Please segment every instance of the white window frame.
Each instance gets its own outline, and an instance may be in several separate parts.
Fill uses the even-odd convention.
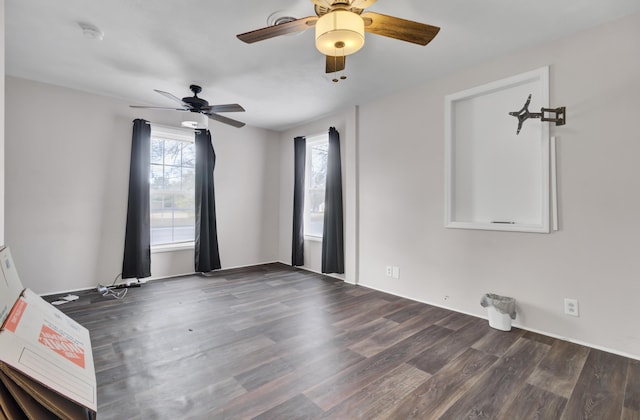
[[[328,144],[329,140],[328,133],[323,133],[306,137],[305,176],[305,195],[303,224],[304,236],[305,240],[322,241],[323,237],[323,233],[317,234],[308,233],[308,227],[311,221],[311,215],[309,209],[310,189],[312,147],[322,144],[326,144],[328,149]]]
[[[187,142],[195,144],[195,134],[194,130],[155,124],[151,124],[151,139],[158,139]],[[195,243],[192,239],[191,241],[185,241],[151,245],[151,251],[155,253],[162,252],[166,252],[179,250],[190,249],[194,248]],[[149,183],[150,193],[150,201],[151,199],[151,183]],[[150,230],[152,228],[150,222]]]

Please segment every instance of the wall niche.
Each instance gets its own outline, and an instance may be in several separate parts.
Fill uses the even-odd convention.
[[[549,66],[445,96],[445,227],[453,228],[549,233],[550,217],[550,195],[549,124],[538,119],[530,119],[524,122],[520,133],[516,135],[518,120],[508,113],[521,109],[528,96],[533,95],[528,109],[533,111],[549,105]]]

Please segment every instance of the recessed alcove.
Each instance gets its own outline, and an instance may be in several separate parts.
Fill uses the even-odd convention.
[[[535,70],[448,95],[445,99],[445,226],[449,228],[477,229],[549,233],[550,218],[549,199],[549,124],[536,119],[527,120],[517,135],[518,120],[508,113],[521,108],[528,96],[532,95],[529,109],[533,110],[549,106],[549,67],[543,67]]]

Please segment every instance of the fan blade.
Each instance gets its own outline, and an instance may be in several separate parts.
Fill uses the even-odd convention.
[[[380,14],[372,12],[366,12],[361,15],[365,23],[365,31],[371,33],[388,37],[421,45],[426,45],[436,36],[441,28],[424,24],[395,17]]]
[[[238,104],[221,104],[219,105],[214,105],[202,108],[203,111],[207,111],[204,113],[208,113],[231,112],[243,112],[246,110]]]
[[[242,127],[246,124],[239,121],[234,120],[230,118],[219,115],[214,113],[209,113],[211,114],[206,114],[210,119],[218,121],[232,126],[238,128]]]
[[[365,9],[376,3],[377,0],[353,0],[350,7],[355,8],[361,9]]]
[[[176,102],[180,103],[183,107],[185,109],[192,109],[192,106],[184,102],[179,98],[175,96],[170,93],[155,89],[154,90],[154,91]]]
[[[346,56],[326,56],[326,73],[332,73],[344,70],[346,63]]]
[[[168,110],[187,111],[187,109],[183,108],[178,108],[162,107],[148,106],[144,106],[130,105],[131,108],[148,109],[153,109]]]
[[[298,19],[290,22],[277,25],[270,26],[245,33],[237,35],[237,38],[246,43],[252,43],[264,40],[278,36],[302,31],[314,26],[319,17],[316,16]]]

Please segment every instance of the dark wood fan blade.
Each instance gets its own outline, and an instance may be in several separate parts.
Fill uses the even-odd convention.
[[[159,107],[151,106],[144,106],[130,105],[131,108],[148,109],[152,109],[169,110],[186,111],[189,109],[181,108]]]
[[[436,36],[441,28],[429,25],[394,17],[371,12],[366,12],[361,15],[365,23],[365,31],[371,33],[388,37],[421,45],[426,45]]]
[[[346,65],[346,56],[326,56],[326,73],[332,73],[344,70]]]
[[[316,16],[314,17],[308,17],[299,19],[289,22],[263,28],[237,35],[239,39],[246,43],[252,43],[283,35],[302,31],[314,26],[319,17]]]
[[[206,114],[210,119],[218,121],[232,126],[238,128],[242,127],[246,124],[245,123],[226,117],[213,113],[210,113]]]
[[[353,0],[351,4],[351,7],[360,9],[364,9],[369,7],[374,4],[378,0]]]
[[[217,105],[213,105],[205,108],[203,109],[206,110],[206,113],[232,112],[245,112],[244,108],[238,104],[221,104]]]
[[[190,109],[193,107],[192,106],[184,102],[179,98],[175,96],[170,93],[155,89],[154,90],[154,91],[180,104],[181,104],[184,109]]]

